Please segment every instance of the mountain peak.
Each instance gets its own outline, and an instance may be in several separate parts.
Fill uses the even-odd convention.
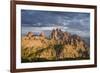
[[[87,45],[82,38],[78,35],[72,35],[71,33],[67,32],[63,32],[61,29],[57,28],[58,29],[53,29],[51,32],[49,40],[48,37],[46,37],[44,32],[42,32],[38,35],[34,35],[32,32],[28,32],[27,36],[22,37],[21,47],[22,46],[23,48],[22,49],[24,53],[22,53],[22,59],[25,59],[29,61],[29,62],[32,61],[32,62],[35,61],[39,61],[40,58],[40,62],[42,58],[45,62],[47,60],[51,61],[49,60],[61,60],[76,59],[74,60],[79,59],[86,59],[88,58],[89,60],[89,47],[87,47]],[[28,54],[31,56],[29,57],[30,56],[23,54],[27,52],[28,50],[29,52]]]

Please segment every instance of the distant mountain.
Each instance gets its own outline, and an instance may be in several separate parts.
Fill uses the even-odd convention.
[[[22,52],[21,54],[22,62],[32,62],[36,61],[34,62],[43,61],[50,61],[65,60],[76,60],[85,59],[89,59],[89,48],[85,42],[80,36],[76,35],[72,35],[72,34],[68,32],[64,32],[60,29],[56,28],[58,29],[53,29],[51,32],[50,37],[46,37],[44,32],[41,32],[40,35],[36,35],[31,32],[30,32],[25,36],[22,37],[22,41],[21,45],[22,49],[21,48]]]

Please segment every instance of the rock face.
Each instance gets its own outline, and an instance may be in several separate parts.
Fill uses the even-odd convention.
[[[41,32],[40,35],[41,37],[45,37],[45,33],[43,32]]]
[[[57,27],[56,31],[54,28],[53,31],[51,33],[51,38],[57,40],[59,40],[63,38],[63,32],[59,29]]]
[[[87,47],[87,44],[85,42],[80,36],[76,35],[72,35],[68,32],[64,32],[60,29],[56,28],[58,29],[53,29],[50,35],[50,37],[51,38],[47,39],[44,32],[42,32],[37,36],[36,36],[31,32],[29,32],[26,36],[22,37],[22,54],[21,52],[22,56],[21,55],[22,59],[22,62],[29,61],[29,62],[38,61],[54,60],[70,60],[75,59],[73,60],[78,59],[89,59],[89,47]]]
[[[80,36],[76,35],[71,35],[70,33],[61,31],[61,29],[55,29],[57,30],[53,30],[51,33],[51,39],[55,39],[57,42],[57,44],[62,45],[63,45],[63,47],[60,51],[58,58],[63,58],[61,59],[66,58],[71,58],[82,57],[86,58],[85,57],[89,56],[89,52],[88,54],[89,49],[86,44],[85,42]]]
[[[31,32],[28,32],[28,34],[26,36],[30,38],[35,35]]]

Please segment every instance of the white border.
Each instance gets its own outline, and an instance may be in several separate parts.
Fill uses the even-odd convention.
[[[94,64],[94,9],[77,8],[62,7],[57,7],[43,6],[28,5],[16,5],[16,68],[18,69],[29,68],[33,68],[46,67],[50,67],[57,66],[55,67],[60,66],[68,66],[79,65]],[[56,11],[71,12],[76,12],[74,11],[81,12],[86,12],[90,13],[90,19],[91,17],[90,22],[90,37],[91,35],[90,40],[90,60],[73,61],[64,61],[50,62],[41,62],[27,63],[21,63],[21,39],[20,41],[21,37],[21,9],[33,10],[37,10],[52,11]]]

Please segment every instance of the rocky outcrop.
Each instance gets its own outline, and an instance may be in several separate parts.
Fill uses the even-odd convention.
[[[28,32],[28,34],[26,36],[30,38],[34,36],[33,32]]]
[[[61,31],[62,30],[57,28],[56,31],[54,28],[53,31],[51,33],[51,38],[57,40],[58,40],[62,39],[63,35],[63,32]]]
[[[45,37],[45,33],[43,32],[41,32],[40,35],[41,37]]]
[[[50,60],[60,60],[75,59],[85,59],[89,58],[89,48],[85,42],[80,36],[76,35],[72,35],[72,34],[68,32],[64,32],[60,29],[56,28],[58,29],[53,29],[50,35],[50,37],[51,38],[47,39],[44,32],[42,32],[38,35],[35,35],[31,32],[29,32],[26,36],[22,37],[22,59],[27,59],[29,61],[42,61],[39,59],[43,59],[43,61]],[[26,53],[25,49],[26,50],[27,48],[28,52],[29,53]],[[30,54],[28,55],[24,55],[26,54]]]
[[[89,52],[89,46],[88,48],[85,42],[80,36],[76,35],[71,35],[70,33],[61,31],[61,29],[55,29],[57,30],[53,30],[51,33],[51,39],[55,39],[57,42],[57,44],[61,45],[59,44],[63,45],[63,48],[61,49],[58,57],[61,58],[72,58],[81,57],[85,57],[89,56],[88,50]]]

